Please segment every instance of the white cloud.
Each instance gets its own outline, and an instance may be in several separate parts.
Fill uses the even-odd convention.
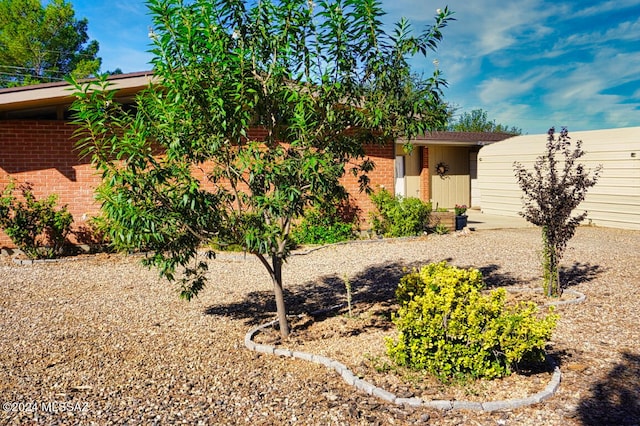
[[[480,72],[482,61],[476,57],[470,57],[462,55],[443,55],[441,59],[439,55],[440,66],[447,81],[453,86],[468,81],[469,77],[473,76]]]
[[[451,23],[449,28],[445,28],[443,45],[452,46],[464,46],[465,50],[476,56],[482,56],[503,49],[512,45],[522,38],[535,37],[550,31],[542,22],[550,12],[543,5],[543,0],[522,0],[518,2],[505,2],[501,0],[448,0],[442,4],[434,3],[430,1],[402,0],[383,0],[383,7],[388,13],[385,22],[395,22],[401,17],[405,16],[417,24],[416,29],[422,24],[431,24],[436,8],[446,5],[454,12],[455,21]],[[538,16],[537,22],[532,22],[531,16]],[[407,16],[407,11],[411,11],[411,15]]]
[[[622,22],[613,28],[610,28],[605,31],[597,31],[572,34],[556,43],[553,50],[560,49],[609,44],[613,40],[626,41],[631,41],[640,40],[640,16],[634,21],[628,21]]]
[[[639,4],[640,1],[610,2],[579,11],[582,5],[574,3],[548,3],[532,0],[516,4],[499,5],[493,0],[481,0],[472,2],[462,10],[455,31],[452,37],[445,36],[441,63],[446,75],[451,70],[451,100],[465,111],[468,105],[487,110],[491,118],[504,124],[522,127],[525,132],[543,132],[551,125],[567,125],[575,129],[603,128],[638,125],[640,89],[635,89],[631,82],[638,80],[637,71],[640,67],[640,53],[633,41],[640,39],[640,20],[637,14],[630,14],[627,21],[605,21],[610,16],[603,16],[601,21],[595,24],[592,16]],[[620,86],[628,84],[634,93],[620,93]]]
[[[568,74],[564,82],[556,81],[554,85],[561,86],[581,84],[584,82],[589,82],[593,90],[589,92],[604,91],[638,79],[637,69],[640,69],[640,52],[623,53],[612,49],[602,49],[595,55],[592,61],[581,64]]]
[[[549,32],[549,28],[544,25],[545,18],[550,13],[541,0],[525,0],[517,2],[507,2],[495,0],[490,0],[469,2],[465,0],[460,0],[460,25],[471,50],[478,56],[484,56],[512,46],[517,43],[529,41]]]
[[[511,77],[505,74],[488,78],[478,83],[477,90],[470,90],[457,96],[463,112],[474,108],[482,108],[489,112],[490,117],[500,123],[521,128],[527,133],[543,133],[551,125],[566,125],[575,130],[622,127],[638,125],[638,108],[640,108],[640,89],[628,94],[616,94],[611,89],[637,80],[636,70],[640,69],[640,53],[620,53],[613,49],[604,49],[586,62],[572,62],[557,61],[534,67],[522,74]]]
[[[536,119],[537,115],[532,110],[531,106],[527,104],[522,104],[507,102],[493,104],[490,110],[488,110],[489,114],[498,124],[502,124],[511,127],[518,127],[522,129],[529,128],[534,128],[539,126],[538,120]],[[547,125],[546,123],[542,123],[543,125]]]
[[[572,13],[573,17],[581,17],[597,15],[607,12],[629,8],[640,5],[640,1],[636,0],[611,0],[603,2],[586,7],[576,10]]]
[[[146,16],[148,14],[149,10],[144,2],[138,2],[127,0],[118,0],[118,1],[110,3],[112,7],[115,7],[126,13],[131,14],[142,16]]]
[[[572,64],[565,69],[561,66],[556,67],[554,77],[545,81],[542,99],[542,107],[563,121],[562,125],[567,125],[575,129],[588,129],[622,127],[638,124],[637,118],[640,101],[635,102],[631,101],[635,96],[622,93],[615,94],[611,89],[633,81],[637,80],[636,70],[640,68],[640,53],[620,53],[612,49],[605,49],[598,52],[589,62]]]
[[[490,117],[500,123],[523,128],[526,133],[544,133],[550,125],[568,125],[571,130],[639,125],[640,90],[635,84],[640,66],[640,20],[637,13],[640,0],[604,0],[597,2],[586,2],[575,0],[521,0],[517,2],[506,2],[502,0],[445,0],[438,2],[419,0],[382,0],[382,8],[389,13],[383,20],[390,25],[404,16],[409,18],[417,32],[432,24],[437,9],[448,5],[456,20],[443,30],[443,39],[437,52],[430,52],[427,58],[416,58],[412,63],[415,71],[430,74],[433,70],[432,60],[438,58],[440,67],[451,86],[445,90],[446,100],[466,111],[476,108],[486,109]],[[83,3],[87,12],[94,11],[89,26],[92,37],[101,43],[100,55],[104,58],[103,69],[121,68],[126,72],[148,69],[151,56],[144,52],[150,20],[143,0],[115,0],[111,2],[78,1],[78,6]],[[629,93],[620,93],[621,87],[628,88]],[[82,17],[89,13],[77,13]]]
[[[496,102],[516,100],[519,96],[528,92],[535,88],[536,84],[539,79],[531,75],[529,75],[510,80],[503,78],[492,78],[481,83],[479,87],[479,99],[486,104],[491,104]]]

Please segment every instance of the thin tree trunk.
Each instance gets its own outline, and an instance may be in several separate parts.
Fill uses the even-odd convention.
[[[286,316],[286,309],[282,281],[282,258],[276,255],[277,254],[272,255],[272,264],[270,265],[266,258],[261,253],[254,253],[265,267],[269,273],[274,287],[274,295],[275,297],[280,330],[282,337],[285,338],[290,334],[289,325]]]
[[[554,264],[555,260],[553,254],[553,247],[549,247],[548,273],[547,271],[548,279],[547,288],[547,292],[546,297],[553,297],[553,291],[555,275],[554,272]]]
[[[272,257],[272,263],[273,273],[272,277],[274,288],[274,293],[276,301],[277,313],[281,335],[284,339],[290,334],[289,326],[286,315],[286,309],[282,281],[282,259],[274,254]]]
[[[550,250],[551,251],[549,265],[549,272],[548,297],[559,297],[559,264],[558,258],[555,247],[551,247]]]

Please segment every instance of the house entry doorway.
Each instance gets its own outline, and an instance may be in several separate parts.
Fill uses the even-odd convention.
[[[463,204],[470,205],[470,170],[469,166],[470,152],[469,147],[458,147],[431,145],[429,148],[429,164],[432,200],[433,208],[439,207],[444,208],[452,208],[457,204]]]
[[[418,147],[414,147],[413,151],[409,154],[405,154],[402,150],[402,146],[398,146],[396,151],[395,164],[395,194],[396,196],[421,198],[420,186],[421,162],[420,154],[422,150]]]

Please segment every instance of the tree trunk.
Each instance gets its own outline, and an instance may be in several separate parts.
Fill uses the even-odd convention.
[[[544,292],[547,297],[557,297],[560,295],[559,260],[558,251],[555,243],[555,239],[550,238],[548,231],[548,227],[542,227],[543,247],[543,286]]]
[[[272,255],[272,264],[273,272],[272,279],[274,287],[274,293],[276,302],[277,312],[281,336],[286,339],[290,332],[286,314],[286,309],[282,281],[282,259],[276,255]]]
[[[556,248],[551,245],[550,249],[549,262],[549,269],[548,273],[549,279],[547,297],[558,297],[559,295],[560,282],[559,281],[559,262]]]

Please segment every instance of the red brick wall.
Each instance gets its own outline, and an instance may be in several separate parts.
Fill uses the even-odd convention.
[[[0,121],[0,185],[3,189],[12,176],[17,183],[28,183],[33,185],[33,191],[36,198],[42,198],[54,193],[59,196],[59,204],[67,205],[76,222],[76,227],[86,222],[83,217],[87,218],[95,214],[99,208],[93,198],[93,189],[99,182],[99,177],[87,161],[79,159],[72,138],[74,127],[62,121],[30,120]],[[0,231],[0,247],[13,247],[12,243],[4,233]]]
[[[54,193],[59,195],[59,205],[67,205],[75,220],[74,229],[80,229],[86,226],[86,220],[99,212],[99,206],[94,199],[94,188],[100,183],[100,177],[86,159],[80,159],[78,153],[75,149],[73,137],[74,127],[66,122],[49,120],[9,120],[0,122],[0,187],[4,188],[11,176],[19,183],[32,183],[36,198],[42,198]],[[394,158],[393,145],[386,146],[371,145],[366,147],[366,154],[376,163],[376,169],[370,174],[372,189],[382,184],[393,193],[394,177]],[[348,173],[343,179],[343,183],[352,196],[352,200],[360,210],[361,219],[366,220],[372,205],[367,195],[359,192],[358,180]],[[0,230],[0,247],[14,247],[8,237]],[[251,137],[260,138],[261,130],[257,129],[251,132]]]
[[[393,144],[390,143],[386,145],[369,145],[365,146],[365,153],[375,164],[374,170],[368,174],[370,179],[370,186],[375,191],[382,186],[394,194],[394,187],[395,161]],[[362,227],[366,229],[369,213],[374,207],[369,197],[365,192],[361,192],[357,178],[347,171],[341,182],[350,194],[351,203],[358,208]]]

